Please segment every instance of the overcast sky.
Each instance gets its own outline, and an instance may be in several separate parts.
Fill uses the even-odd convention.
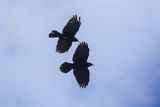
[[[0,0],[0,107],[160,107],[160,43],[160,0]],[[90,50],[90,55],[88,61],[93,63],[95,66],[90,67],[90,81],[88,86],[84,89],[79,88],[72,71],[67,74],[60,73],[59,67],[64,61],[72,62],[72,57],[78,44],[79,43],[74,43],[68,52],[64,54],[59,54],[55,52],[57,39],[49,39],[48,35],[52,29],[60,31],[74,13],[81,17],[82,24],[79,31],[76,36],[80,41],[84,41],[88,43]]]

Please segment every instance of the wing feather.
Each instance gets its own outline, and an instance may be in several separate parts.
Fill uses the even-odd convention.
[[[78,31],[81,24],[80,18],[80,16],[78,20],[77,15],[74,15],[67,23],[65,27],[64,27],[62,32],[64,32],[62,33],[68,36],[75,36],[75,35]]]
[[[84,88],[88,85],[89,81],[89,76],[90,74],[88,68],[82,68],[84,69],[77,68],[79,69],[74,69],[73,72],[75,77],[78,84],[81,88]]]
[[[74,63],[81,62],[86,62],[88,58],[89,54],[89,51],[88,44],[84,42],[83,42],[79,44],[73,56],[73,61]]]
[[[68,51],[72,44],[72,42],[64,40],[64,39],[59,38],[56,48],[56,51],[59,53],[63,53]]]

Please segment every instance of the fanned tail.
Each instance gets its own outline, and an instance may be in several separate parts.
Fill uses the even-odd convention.
[[[57,31],[53,30],[50,34],[49,32],[49,38],[61,37],[59,36],[63,35]]]
[[[73,64],[66,62],[65,62],[60,66],[60,70],[64,73],[67,73],[73,68]]]

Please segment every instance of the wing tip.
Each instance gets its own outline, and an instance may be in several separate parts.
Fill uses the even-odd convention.
[[[88,83],[87,83],[83,82],[85,83],[79,84],[80,89],[81,88],[86,88],[88,85]]]
[[[74,19],[80,22],[81,24],[81,17],[79,16],[78,18],[77,14],[76,14],[72,16],[72,19]]]
[[[82,42],[78,45],[80,46],[84,46],[88,47],[88,45],[85,41],[83,42]]]
[[[64,53],[68,52],[68,50],[65,51],[56,49],[56,52],[61,54]]]

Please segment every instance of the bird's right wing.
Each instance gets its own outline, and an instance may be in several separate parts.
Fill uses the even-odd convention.
[[[89,81],[89,76],[90,74],[88,68],[80,68],[82,69],[78,68],[80,69],[74,69],[73,72],[75,77],[78,84],[81,88],[84,88],[88,85]]]
[[[72,44],[72,42],[67,41],[63,39],[59,38],[56,48],[56,52],[61,53],[67,52],[71,46]]]
[[[79,44],[73,56],[73,61],[74,63],[79,62],[86,62],[88,58],[89,54],[89,51],[88,44],[84,42],[83,42]]]
[[[62,33],[68,36],[75,36],[75,35],[78,31],[81,24],[80,18],[80,16],[78,21],[77,15],[74,15],[67,23],[65,27],[64,27],[62,32],[64,32]]]

